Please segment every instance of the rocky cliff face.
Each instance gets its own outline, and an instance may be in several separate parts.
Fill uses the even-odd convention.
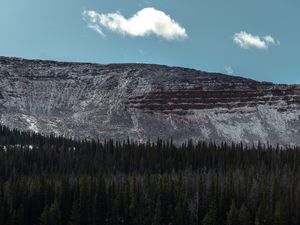
[[[78,63],[67,63],[47,61],[27,60],[12,58],[0,57],[0,109],[1,123],[13,128],[27,129],[48,134],[53,133],[70,137],[90,137],[102,139],[107,138],[125,139],[129,137],[143,141],[160,137],[166,139],[172,138],[178,143],[183,142],[190,138],[197,140],[209,140],[252,143],[257,141],[284,144],[300,145],[300,85],[279,85],[219,74],[215,74],[183,68],[138,64],[121,64],[101,65]]]

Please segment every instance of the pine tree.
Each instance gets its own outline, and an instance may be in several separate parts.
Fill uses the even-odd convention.
[[[255,219],[255,225],[262,225],[266,224],[266,221],[264,211],[262,206],[260,205],[257,210],[256,212]]]
[[[159,197],[156,202],[155,211],[154,209],[154,214],[153,218],[152,225],[161,225],[161,201]]]
[[[237,223],[237,211],[234,200],[233,199],[229,210],[227,214],[227,223],[225,224],[230,225],[236,225]]]
[[[50,212],[51,225],[61,225],[61,214],[58,202],[57,201],[53,201],[55,202],[50,206],[49,212]]]
[[[24,212],[23,208],[18,208],[17,210],[13,210],[10,216],[9,221],[9,225],[24,225],[25,221],[24,220]]]
[[[284,204],[282,200],[281,199],[277,201],[276,200],[275,211],[273,217],[273,224],[276,225],[286,225],[288,224],[287,219],[285,212],[286,212],[286,207],[285,209]]]
[[[251,215],[248,209],[245,204],[242,204],[242,205],[238,213],[238,224],[241,225],[251,225],[252,223]]]
[[[215,200],[212,200],[209,206],[209,209],[204,218],[202,221],[202,224],[205,225],[218,225],[218,221],[217,208]]]
[[[111,218],[110,220],[112,225],[118,225],[119,221],[119,202],[118,198],[116,198],[112,201],[112,205],[111,208],[112,206],[111,213]]]
[[[61,225],[61,216],[58,204],[56,200],[50,207],[45,207],[40,217],[40,225]]]
[[[90,217],[89,198],[89,178],[86,176],[84,176],[79,179],[79,188],[80,192],[79,197],[80,210],[80,214],[81,224],[88,224],[88,220],[89,222],[91,218]]]
[[[49,207],[47,206],[46,205],[39,219],[40,223],[38,224],[43,225],[51,225],[50,220],[50,218]]]
[[[98,180],[96,198],[96,224],[105,224],[107,219],[107,195],[106,191],[105,182],[104,178],[101,175]]]
[[[186,221],[185,222],[185,218],[186,220],[184,212],[186,210],[182,207],[182,203],[179,201],[176,205],[174,212],[174,224],[177,225],[184,225]]]
[[[70,222],[69,220],[69,225],[80,225],[81,223],[80,210],[80,206],[77,200],[75,200],[74,199],[71,213]]]
[[[134,190],[131,190],[130,200],[129,211],[129,217],[130,223],[134,225],[135,224],[137,224],[138,218],[138,205],[136,193],[135,194]]]

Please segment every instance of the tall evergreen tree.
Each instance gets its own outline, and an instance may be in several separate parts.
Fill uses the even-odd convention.
[[[225,224],[230,225],[236,225],[237,223],[238,213],[235,205],[235,201],[233,199],[229,210],[227,214],[227,223]]]
[[[155,206],[153,218],[152,223],[151,225],[161,225],[161,201],[159,197],[156,202],[156,206]]]
[[[273,224],[276,225],[288,225],[288,222],[286,212],[286,208],[282,199],[280,199],[276,201],[274,214],[273,217]]]
[[[217,211],[217,207],[215,199],[213,199],[210,203],[208,211],[202,221],[202,224],[205,225],[218,225],[218,218]]]
[[[40,225],[61,225],[61,215],[58,203],[56,202],[58,201],[54,201],[54,203],[49,207],[46,206],[43,211],[40,217]]]
[[[72,208],[71,213],[71,215],[69,223],[69,225],[79,225],[81,224],[81,220],[80,207],[79,203],[76,199],[75,201],[74,199]]]
[[[249,210],[248,209],[245,204],[242,204],[242,205],[238,213],[238,224],[241,225],[251,225],[252,223],[251,215]]]

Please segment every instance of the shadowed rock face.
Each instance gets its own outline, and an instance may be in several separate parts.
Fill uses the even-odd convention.
[[[143,141],[160,137],[166,139],[173,138],[178,144],[190,138],[197,140],[204,140],[229,141],[251,143],[259,141],[274,144],[284,144],[300,145],[300,85],[275,85],[271,83],[261,82],[243,78],[203,72],[195,70],[182,68],[140,64],[120,64],[102,65],[31,60],[25,60],[13,58],[0,57],[0,110],[1,122],[9,127],[45,133],[52,133],[80,138],[84,137],[125,139],[129,137]]]

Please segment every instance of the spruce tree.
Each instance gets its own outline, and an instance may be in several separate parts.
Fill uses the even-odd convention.
[[[49,207],[45,207],[40,217],[40,225],[61,225],[61,215],[58,203],[56,201]]]
[[[217,206],[215,200],[212,200],[210,203],[208,211],[202,221],[202,224],[205,225],[218,225],[218,219],[217,210]]]
[[[156,202],[156,206],[155,206],[153,218],[152,223],[152,225],[161,225],[161,201],[159,197]]]
[[[275,205],[275,209],[273,217],[273,224],[276,225],[288,225],[286,213],[285,214],[286,210],[286,207],[285,207],[282,199],[278,200],[277,200]]]
[[[243,204],[242,205],[238,213],[238,224],[241,225],[251,225],[252,223],[251,215],[249,209],[245,206],[247,205]]]
[[[39,224],[42,225],[52,225],[51,223],[50,214],[49,207],[47,206],[46,205],[39,219]]]
[[[237,223],[237,211],[234,200],[233,199],[229,210],[227,214],[227,220],[226,224],[229,225],[236,225]]]
[[[80,210],[80,206],[78,202],[78,200],[74,200],[73,203],[71,214],[70,221],[69,220],[69,225],[80,225],[81,223]]]

